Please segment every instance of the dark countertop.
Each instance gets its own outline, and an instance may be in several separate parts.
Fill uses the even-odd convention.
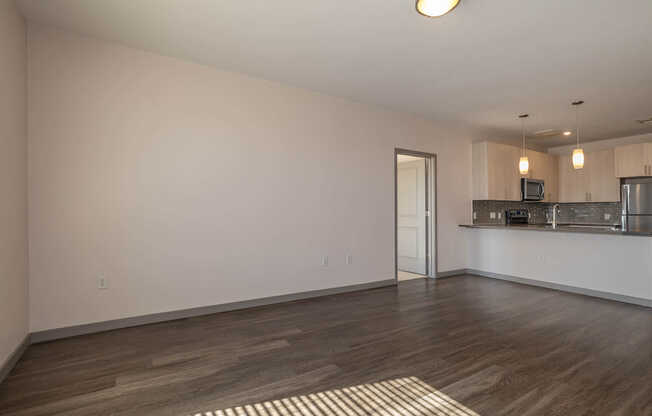
[[[619,228],[614,228],[610,226],[592,225],[578,225],[568,224],[558,225],[556,229],[550,225],[538,224],[516,225],[494,224],[463,224],[459,227],[478,229],[516,230],[527,231],[559,232],[568,233],[600,234],[622,236],[633,236],[652,237],[652,230],[623,230]]]

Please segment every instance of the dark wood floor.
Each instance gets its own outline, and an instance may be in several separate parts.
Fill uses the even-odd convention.
[[[387,379],[415,376],[482,415],[652,415],[652,310],[624,304],[467,275],[440,281],[413,280],[391,287],[119,330],[31,346],[6,381],[0,387],[0,415],[182,415]]]

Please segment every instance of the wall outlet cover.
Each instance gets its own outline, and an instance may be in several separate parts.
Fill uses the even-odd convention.
[[[105,276],[100,276],[98,279],[98,289],[108,289],[108,281]]]

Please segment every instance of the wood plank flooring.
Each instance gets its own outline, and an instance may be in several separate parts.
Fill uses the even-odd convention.
[[[94,334],[30,346],[9,377],[0,386],[0,415],[184,415],[402,377],[416,377],[481,415],[652,415],[652,309],[478,277],[464,276],[434,282],[423,279],[404,282],[398,286],[351,293]]]

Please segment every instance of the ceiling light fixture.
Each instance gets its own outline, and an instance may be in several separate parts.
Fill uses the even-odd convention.
[[[460,0],[416,0],[416,8],[419,13],[425,16],[430,17],[439,17],[444,15],[448,13],[455,8],[458,4]]]
[[[572,103],[576,110],[576,125],[577,147],[573,150],[572,157],[572,163],[575,170],[583,169],[585,159],[583,150],[580,146],[580,128],[579,111],[579,107],[585,102],[580,100]]]
[[[570,131],[564,131],[563,134],[565,136],[571,136],[572,134],[572,132]]]
[[[526,153],[526,147],[525,124],[525,119],[529,117],[528,113],[517,116],[521,119],[522,133],[523,147],[522,151],[522,155],[519,161],[519,171],[521,175],[527,175],[529,172],[529,160]]]

